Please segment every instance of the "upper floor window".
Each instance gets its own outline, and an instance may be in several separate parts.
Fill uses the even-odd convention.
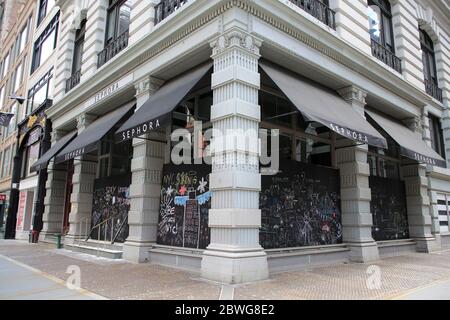
[[[108,44],[129,30],[132,1],[130,0],[110,0],[110,5],[108,9],[108,15],[106,37],[106,44]]]
[[[426,32],[420,29],[420,39],[422,52],[422,56],[424,68],[424,72],[425,80],[431,81],[436,84],[438,83],[437,79],[437,75],[435,59],[434,46],[433,42]]]
[[[392,19],[391,8],[389,1],[385,0],[368,0],[368,11],[369,21],[370,25],[369,30],[372,40],[377,42],[389,50],[393,53],[395,52],[393,37]]]
[[[74,48],[74,52],[72,66],[72,74],[70,78],[66,80],[66,92],[70,91],[73,88],[79,84],[81,77],[81,73],[82,61],[84,46],[85,36],[86,24],[86,20],[83,20],[81,24],[80,29],[77,30],[75,38]]]
[[[22,83],[23,79],[23,66],[22,62],[17,66],[15,74],[14,86],[13,87],[12,93],[16,93]]]
[[[77,30],[75,40],[74,53],[72,69],[72,74],[73,74],[81,70],[82,60],[84,45],[85,38],[86,24],[86,20],[83,20],[81,24],[81,28]]]
[[[427,33],[423,30],[419,29],[422,55],[425,85],[426,91],[429,95],[442,102],[443,102],[443,94],[442,89],[439,88],[438,84],[438,80],[436,62],[435,58],[434,45],[432,40]]]
[[[31,112],[35,110],[39,107],[48,99],[53,99],[53,74],[52,76],[53,69],[52,69],[29,90],[28,95],[28,100],[26,114],[30,114]]]
[[[10,170],[11,158],[11,147],[9,147],[4,151],[3,162],[2,170],[1,174],[1,178],[5,178],[8,174],[9,175]]]
[[[35,43],[34,48],[32,64],[31,73],[33,73],[44,61],[48,59],[53,52],[56,47],[58,30],[59,16],[59,12],[42,33]]]
[[[10,61],[10,57],[9,52],[4,59],[3,62],[2,79],[7,74],[9,67]]]
[[[55,0],[40,0],[40,2],[38,14],[38,18],[37,25],[41,25],[40,24],[44,19],[46,16],[54,6],[55,4]]]
[[[445,149],[444,144],[443,133],[440,119],[437,117],[430,114],[428,115],[429,119],[430,135],[432,148],[440,155],[445,159]]]

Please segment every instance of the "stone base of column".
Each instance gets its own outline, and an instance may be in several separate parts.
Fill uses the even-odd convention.
[[[154,243],[146,242],[145,243],[141,242],[126,241],[123,246],[123,259],[134,263],[145,263],[149,261],[149,251],[152,247]]]
[[[368,243],[349,243],[348,246],[350,250],[349,257],[351,262],[360,263],[364,263],[369,262],[376,261],[380,260],[378,246],[376,242],[370,242]]]
[[[433,237],[434,238],[414,238],[414,242],[415,240],[417,244],[417,252],[424,253],[430,253],[438,251],[442,250],[441,249],[441,245],[439,240],[437,239]]]
[[[67,245],[74,245],[78,244],[78,243],[86,240],[86,236],[82,236],[66,235],[64,239],[64,244]]]
[[[57,232],[45,231],[41,231],[39,235],[39,242],[48,243],[56,243],[57,241]]]
[[[237,253],[221,251],[208,250],[204,252],[201,265],[201,274],[202,278],[213,281],[230,284],[238,284],[264,280],[268,279],[269,275],[268,268],[267,255],[263,250],[259,251],[245,252]]]

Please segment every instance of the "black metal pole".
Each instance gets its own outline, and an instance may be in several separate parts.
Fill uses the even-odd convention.
[[[33,224],[32,235],[32,243],[38,243],[39,234],[43,227],[43,216],[45,208],[44,201],[46,193],[46,187],[45,187],[48,176],[47,167],[38,171],[38,180],[34,208]],[[41,144],[40,157],[44,154],[50,149],[51,145],[51,136],[52,126],[51,121],[47,119]]]

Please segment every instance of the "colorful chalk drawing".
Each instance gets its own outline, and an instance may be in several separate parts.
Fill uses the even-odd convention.
[[[157,241],[158,244],[171,246],[201,249],[205,249],[209,244],[210,240],[210,231],[208,225],[208,216],[211,205],[211,198],[212,194],[209,190],[209,176],[211,172],[211,167],[207,165],[165,165],[163,171],[163,178],[161,190],[161,197]]]

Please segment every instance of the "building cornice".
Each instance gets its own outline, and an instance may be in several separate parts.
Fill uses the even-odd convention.
[[[305,13],[294,10],[290,1],[284,0],[277,1],[261,0],[257,1],[245,0],[191,0],[179,10],[154,27],[153,31],[140,41],[132,45],[98,70],[95,74],[81,83],[47,111],[48,117],[57,117],[68,109],[75,107],[91,95],[124,75],[132,72],[143,64],[185,38],[232,8],[236,7],[244,10],[335,61],[358,73],[362,74],[387,90],[400,96],[418,107],[432,105],[442,109],[442,105],[438,104],[421,89],[408,82],[399,74],[385,66],[375,58],[363,52],[344,40],[333,30],[318,23],[310,22],[311,18]],[[289,16],[297,19],[283,19],[283,16]],[[211,34],[211,39],[217,35]],[[269,10],[274,7],[278,10]],[[310,35],[317,34],[316,38]],[[276,42],[272,38],[272,43]]]

